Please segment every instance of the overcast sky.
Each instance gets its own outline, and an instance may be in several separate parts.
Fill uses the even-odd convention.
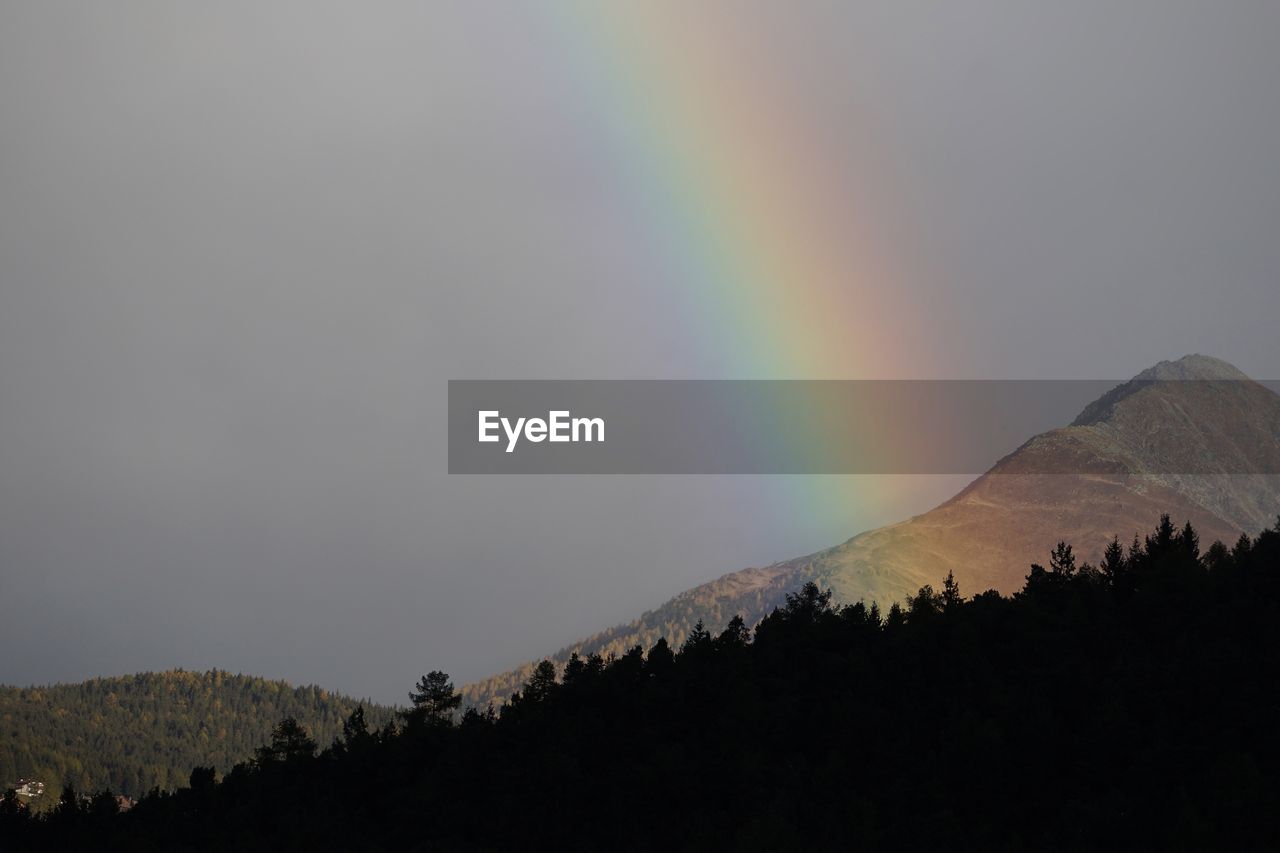
[[[714,327],[674,333],[672,286],[696,292],[701,281],[666,282],[607,133],[593,122],[592,60],[574,59],[574,12],[547,19],[549,4],[0,2],[0,645],[0,682],[26,684],[180,666],[251,672],[399,702],[421,671],[443,667],[461,681],[490,674],[636,614],[725,571],[796,556],[932,506],[964,480],[924,478],[449,477],[445,470],[445,381],[450,378],[713,378],[701,356]],[[826,141],[833,176],[873,128],[888,205],[870,212],[909,271],[885,286],[929,323],[889,330],[904,343],[875,377],[1124,378],[1159,360],[1197,351],[1225,358],[1258,378],[1280,378],[1280,50],[1280,4],[1235,2],[728,3],[718,13],[752,39],[751,69],[787,97],[786,115]],[[864,377],[863,365],[832,365],[830,376]]]

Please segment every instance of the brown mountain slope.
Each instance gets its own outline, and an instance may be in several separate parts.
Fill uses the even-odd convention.
[[[1089,405],[1071,425],[1033,437],[946,503],[910,520],[863,533],[834,548],[789,561],[732,573],[683,593],[631,623],[609,629],[561,650],[551,658],[561,665],[571,653],[621,653],[638,643],[648,649],[661,636],[678,645],[699,619],[715,631],[738,612],[753,624],[809,579],[832,589],[838,602],[875,601],[885,604],[913,595],[924,583],[936,586],[952,570],[966,595],[992,588],[1007,594],[1021,587],[1031,561],[1044,561],[1050,546],[1061,539],[1072,543],[1080,558],[1095,561],[1114,535],[1123,541],[1152,528],[1163,512],[1193,523],[1205,543],[1218,539],[1231,543],[1243,532],[1253,533],[1273,523],[1280,508],[1280,475],[1280,440],[1280,398],[1223,361],[1196,355],[1153,367]],[[467,702],[478,704],[500,700],[524,683],[532,664],[463,688]]]

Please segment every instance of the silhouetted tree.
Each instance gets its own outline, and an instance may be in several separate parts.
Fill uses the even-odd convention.
[[[1178,542],[1182,549],[1192,560],[1196,560],[1200,558],[1199,538],[1190,521],[1188,520],[1178,537]]]
[[[577,651],[573,651],[565,666],[563,677],[563,684],[567,685],[572,685],[580,679],[587,666]]]
[[[340,738],[335,740],[335,751],[344,753],[349,752],[359,752],[369,750],[378,739],[376,735],[370,731],[363,703],[359,704],[344,721]]]
[[[211,766],[205,767],[198,766],[193,768],[189,776],[188,787],[198,795],[206,795],[212,792],[215,786],[216,778],[215,768]]]
[[[88,805],[87,813],[95,819],[109,818],[119,813],[119,803],[116,797],[108,788],[93,795]]]
[[[259,766],[267,766],[277,762],[299,761],[314,756],[317,748],[315,741],[311,739],[305,728],[300,725],[296,719],[290,717],[283,720],[273,730],[270,744],[259,748],[256,752],[256,761]]]
[[[741,614],[735,614],[729,621],[724,629],[714,642],[718,649],[740,649],[750,644],[751,633]]]
[[[1101,573],[1108,583],[1114,586],[1119,585],[1123,580],[1126,564],[1123,547],[1115,536],[1105,549],[1101,566]]]
[[[544,660],[538,664],[529,680],[525,685],[522,694],[526,702],[536,704],[544,702],[549,699],[559,686],[556,679],[556,670],[554,664],[548,660]]]
[[[1072,547],[1064,542],[1060,541],[1050,555],[1050,573],[1061,578],[1069,578],[1075,574],[1076,570],[1075,558]]]
[[[931,585],[926,584],[920,588],[916,595],[909,600],[908,619],[912,621],[920,621],[931,617],[942,610],[942,597],[936,593]]]
[[[557,685],[555,665],[544,660],[502,713],[467,709],[460,726],[390,728],[375,736],[353,711],[341,739],[318,756],[305,734],[282,723],[258,760],[216,780],[211,769],[192,772],[189,789],[148,794],[127,817],[114,817],[105,791],[86,803],[69,787],[52,815],[19,824],[17,796],[0,799],[0,849],[613,849],[710,848],[833,849],[856,837],[872,849],[1280,849],[1280,740],[1274,736],[1274,709],[1280,700],[1280,530],[1268,530],[1231,550],[1216,543],[1197,561],[1185,526],[1163,542],[1160,528],[1128,554],[1113,540],[1097,573],[1070,567],[1066,548],[1054,548],[1053,571],[1037,566],[1036,583],[1010,599],[990,590],[963,601],[952,577],[938,594],[928,585],[880,619],[878,609],[860,602],[833,612],[821,590],[799,590],[758,625],[752,642],[741,619],[712,640],[702,626],[676,656],[661,639],[644,656],[637,645],[619,657],[570,657],[574,676]],[[369,751],[353,752],[343,744],[371,736]]]
[[[961,594],[959,585],[954,576],[954,571],[949,571],[944,581],[943,590],[941,597],[942,606],[946,610],[953,610],[964,602]]]
[[[709,647],[711,643],[711,635],[706,629],[701,619],[699,619],[691,630],[681,646],[681,654],[692,652],[696,653]]]
[[[483,712],[474,707],[466,709],[462,716],[460,724],[462,728],[471,729],[479,728],[496,723],[498,716],[491,702]]]
[[[1203,557],[1203,561],[1206,567],[1211,571],[1223,571],[1228,570],[1232,562],[1231,553],[1225,545],[1219,541],[1215,541],[1210,547]]]
[[[436,670],[423,675],[409,696],[413,706],[403,713],[407,721],[412,725],[423,723],[431,725],[441,725],[451,723],[454,712],[461,706],[461,697],[446,673]]]
[[[1145,544],[1145,555],[1153,559],[1162,557],[1167,554],[1177,545],[1179,537],[1178,533],[1174,527],[1168,514],[1163,514],[1154,535],[1146,537]]]
[[[58,803],[53,812],[52,816],[56,821],[66,824],[72,823],[80,817],[83,813],[80,797],[72,785],[68,784],[63,787]]]
[[[662,676],[670,672],[674,668],[675,656],[664,637],[658,639],[650,650],[645,661],[645,671],[652,676]]]
[[[1252,546],[1252,542],[1250,538],[1247,534],[1242,533],[1232,550],[1232,558],[1238,563],[1244,562],[1249,556]]]
[[[1033,594],[1045,588],[1049,583],[1048,579],[1049,575],[1044,566],[1038,563],[1032,563],[1029,572],[1025,579],[1024,592],[1028,594]]]
[[[785,605],[782,610],[788,619],[806,622],[813,622],[821,616],[830,612],[832,593],[830,589],[823,591],[812,581],[808,581],[795,593],[786,593],[785,598]]]

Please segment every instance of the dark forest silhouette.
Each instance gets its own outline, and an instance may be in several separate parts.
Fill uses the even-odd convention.
[[[1146,540],[1109,546],[1100,565],[1078,564],[1069,545],[1061,542],[1012,599],[989,591],[966,600],[951,577],[885,612],[860,603],[835,610],[828,593],[809,583],[752,630],[738,617],[716,636],[699,626],[677,651],[664,641],[611,659],[573,657],[562,673],[545,661],[507,706],[458,713],[458,693],[441,671],[423,676],[400,720],[376,729],[357,707],[334,742],[322,751],[301,724],[286,718],[251,761],[235,766],[219,782],[213,767],[194,768],[188,787],[167,794],[156,790],[123,815],[108,791],[86,799],[68,789],[52,813],[36,820],[9,794],[0,804],[0,847],[123,849],[815,849],[1275,849],[1280,840],[1280,526],[1227,547],[1217,542],[1203,554],[1192,526],[1176,528],[1167,516]]]

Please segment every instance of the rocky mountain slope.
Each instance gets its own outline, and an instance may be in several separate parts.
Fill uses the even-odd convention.
[[[1090,404],[1071,425],[1034,436],[946,503],[910,520],[860,534],[834,548],[766,567],[734,572],[687,591],[633,621],[586,638],[551,656],[560,665],[573,653],[621,653],[638,643],[648,649],[660,636],[678,646],[699,619],[715,632],[737,613],[753,624],[810,579],[832,589],[838,602],[875,601],[885,605],[913,594],[926,583],[936,586],[952,570],[966,595],[992,589],[1008,594],[1021,587],[1031,561],[1044,562],[1053,543],[1065,538],[1080,558],[1095,561],[1113,536],[1125,542],[1169,512],[1179,524],[1190,519],[1206,544],[1218,538],[1231,543],[1243,532],[1254,533],[1274,523],[1280,504],[1280,448],[1280,397],[1221,360],[1194,355],[1152,367]],[[464,698],[473,705],[502,700],[526,680],[533,666],[528,665],[465,687]]]

